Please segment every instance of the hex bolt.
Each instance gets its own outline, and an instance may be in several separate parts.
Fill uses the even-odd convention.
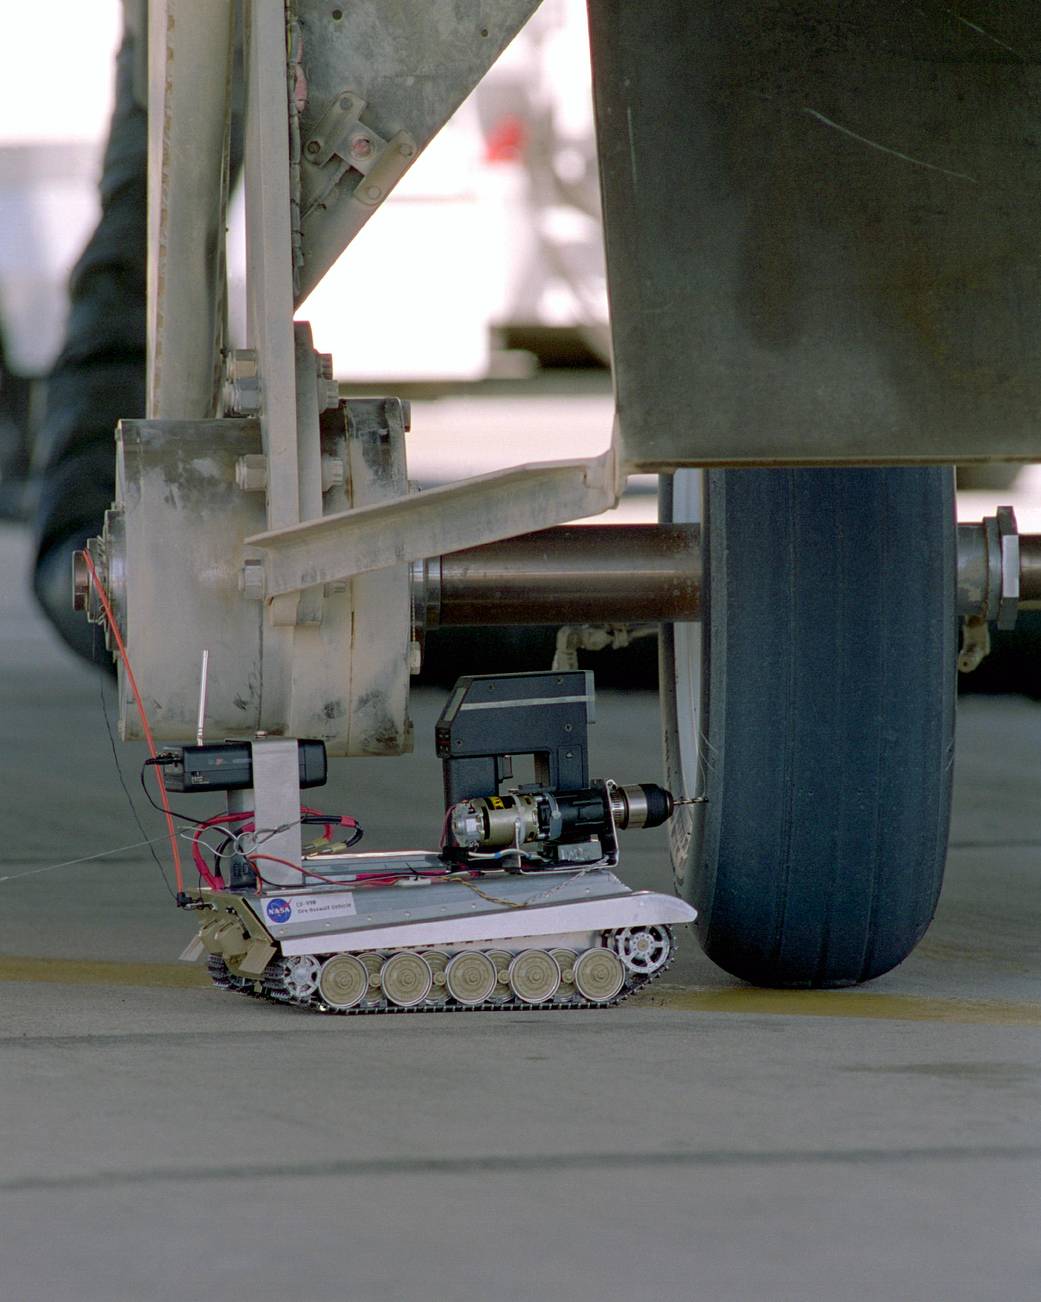
[[[323,454],[321,461],[321,469],[322,491],[324,493],[335,487],[343,486],[345,479],[345,467],[342,459],[328,454]]]
[[[357,136],[350,142],[350,151],[353,157],[360,159],[366,159],[372,156],[373,150],[373,144],[372,140],[364,136]]]
[[[266,585],[263,563],[260,559],[247,559],[244,563],[239,578],[239,589],[244,597],[251,600],[264,600]]]
[[[262,454],[247,454],[237,458],[235,466],[235,478],[237,486],[243,491],[248,492],[264,491],[267,486],[267,457]]]
[[[88,611],[92,584],[83,551],[74,551],[73,556],[73,610],[77,612],[83,612]]]
[[[997,629],[1006,631],[1014,628],[1017,620],[1020,591],[1020,542],[1014,512],[1011,506],[999,506],[996,511],[997,525],[1000,544],[1000,562],[1001,590],[998,610]]]
[[[259,382],[256,378],[244,380],[229,380],[224,383],[222,397],[225,414],[245,416],[255,415],[260,409],[261,403]]]
[[[319,412],[323,412],[335,409],[340,403],[339,382],[332,378],[319,377],[316,382],[317,388]]]
[[[225,365],[225,375],[222,398],[225,411],[230,414],[249,415],[255,414],[260,408],[260,386],[256,351],[251,349],[238,349],[227,354]]]
[[[231,382],[247,379],[255,379],[258,373],[257,364],[257,352],[253,349],[238,349],[228,352],[226,360],[226,376]]]

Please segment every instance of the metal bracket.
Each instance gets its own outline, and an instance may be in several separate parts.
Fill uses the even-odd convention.
[[[267,598],[399,564],[525,533],[601,512],[616,504],[619,494],[612,452],[599,457],[528,465],[476,477],[411,496],[403,495],[371,506],[359,507],[294,526],[253,534],[244,541],[265,560]]]
[[[605,623],[601,624],[567,624],[560,627],[557,634],[554,655],[551,667],[554,671],[578,670],[577,651],[582,650],[600,651],[607,648],[618,649],[628,646],[634,640],[659,633],[659,624],[638,625]]]
[[[302,837],[300,821],[300,760],[297,740],[257,738],[251,743],[254,789],[229,793],[229,808],[233,810],[253,808],[254,812],[254,849],[261,855],[273,857],[261,859],[260,874],[267,883],[279,886],[300,885],[304,879],[291,865],[299,865],[302,857]]]
[[[991,649],[989,627],[985,619],[977,616],[969,616],[962,620],[962,641],[957,663],[958,672],[969,673],[976,669]]]
[[[380,204],[407,169],[418,152],[416,141],[407,131],[399,131],[388,140],[361,119],[368,102],[359,95],[345,89],[335,96],[304,144],[300,164],[301,196],[301,215],[304,220],[317,209],[324,209],[333,193],[353,170],[356,176],[351,198],[367,211],[358,214],[358,229],[363,224],[372,209]]]
[[[474,87],[538,5],[541,0],[495,0],[495,4],[460,4],[458,0],[425,0],[391,4],[384,0],[356,0],[336,8],[322,0],[293,0],[297,40],[290,57],[300,56],[293,70],[299,143],[301,265],[298,269],[297,304],[308,296],[396,183]]]

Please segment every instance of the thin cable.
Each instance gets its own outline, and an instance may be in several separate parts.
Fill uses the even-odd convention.
[[[268,885],[272,884],[261,876],[255,865],[255,860],[260,859],[277,863],[291,868],[300,873],[305,877],[312,877],[327,884],[347,887],[354,884],[326,877],[304,866],[280,857],[267,854],[251,853],[245,856],[256,872],[259,879]]]
[[[522,909],[527,907],[528,902],[521,902],[513,901],[489,894],[477,886],[469,878],[458,876],[447,877],[447,882],[463,885],[485,900],[512,909]]]
[[[151,757],[156,760],[158,754],[156,745],[122,635],[117,624],[107,592],[98,574],[89,550],[85,549],[81,553],[103,609],[123,664],[136,704]],[[156,765],[156,771],[173,859],[177,895],[183,894],[184,886],[180,852],[161,766]]]
[[[331,836],[333,826],[341,826],[353,829],[353,836],[345,843],[348,848],[358,842],[363,836],[363,830],[353,817],[346,815],[330,815],[308,807],[301,807],[301,819],[264,833],[263,839],[247,849],[243,845],[243,838],[256,835],[252,821],[255,811],[239,811],[213,816],[207,820],[197,821],[194,833],[190,839],[193,862],[201,878],[212,889],[225,890],[219,862],[224,856],[224,846],[234,844],[235,852],[251,863],[257,846],[277,833],[302,824],[322,825],[327,837]],[[204,833],[215,828],[227,834],[217,851],[204,838]],[[200,845],[205,846],[217,860],[215,871],[211,871],[202,854]],[[236,833],[229,827],[230,823],[243,823]],[[316,873],[307,873],[317,879],[336,884]],[[296,867],[288,860],[276,860]],[[266,881],[258,874],[259,881]]]
[[[121,853],[166,840],[168,836],[164,835],[143,841],[109,849],[75,859],[31,869],[16,873],[0,876],[0,883],[32,875],[48,872],[102,859]]]
[[[102,712],[118,779],[126,797],[134,820],[143,836],[148,836],[132,799],[120,765],[104,692],[105,680],[101,677],[99,685],[99,696],[102,708]],[[164,869],[153,844],[149,841],[149,850],[158,869],[166,891],[176,903],[176,896],[168,881]],[[93,628],[96,635],[96,624]]]
[[[349,879],[345,878],[337,879],[326,877],[310,868],[307,861],[300,865],[280,857],[266,854],[252,853],[244,856],[253,867],[259,880],[266,885],[279,885],[264,878],[256,867],[255,860],[261,859],[281,864],[295,870],[305,877],[313,878],[323,883],[348,889],[352,889],[359,885],[368,886],[384,884],[393,884],[410,876],[443,876],[437,872],[419,874],[413,869],[396,873],[385,873],[357,874]]]
[[[151,761],[145,761],[140,770],[139,778],[141,787],[150,805],[158,812],[165,813],[164,808],[153,799],[147,787],[145,780],[145,769],[152,766]],[[194,825],[199,825],[205,821],[179,811],[171,811],[175,817]]]

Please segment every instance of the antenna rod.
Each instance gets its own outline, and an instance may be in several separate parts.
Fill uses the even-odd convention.
[[[197,744],[201,746],[204,740],[204,724],[206,707],[209,651],[204,649],[202,653],[202,657],[196,737]]]

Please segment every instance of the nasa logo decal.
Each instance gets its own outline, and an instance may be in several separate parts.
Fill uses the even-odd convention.
[[[292,915],[292,904],[286,900],[279,897],[268,902],[266,906],[266,913],[269,920],[275,924],[283,924],[289,921]]]

